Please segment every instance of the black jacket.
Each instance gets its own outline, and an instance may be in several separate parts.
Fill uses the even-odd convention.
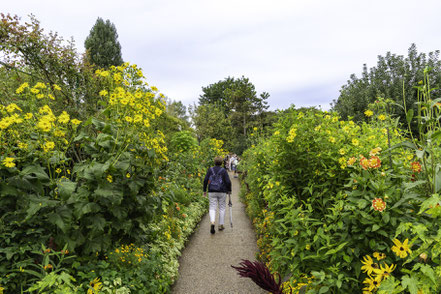
[[[212,174],[211,168],[209,168],[207,172],[204,180],[203,191],[206,192],[208,187],[208,192],[218,192],[231,193],[231,182],[228,173],[225,169],[220,166],[214,166],[213,168],[216,174],[219,173],[222,175],[222,179],[223,179],[221,191],[213,191],[209,189],[208,184],[209,179]]]

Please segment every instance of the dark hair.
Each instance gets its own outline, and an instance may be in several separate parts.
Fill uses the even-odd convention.
[[[223,162],[223,158],[219,156],[218,156],[214,158],[214,162],[216,166],[221,166]]]

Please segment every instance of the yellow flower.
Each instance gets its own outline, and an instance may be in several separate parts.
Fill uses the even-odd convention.
[[[106,178],[109,183],[112,183],[113,182],[113,178],[112,175],[107,175],[107,177]]]
[[[352,139],[352,143],[354,146],[358,146],[359,144],[359,140],[357,139]]]
[[[384,121],[386,118],[386,116],[382,114],[378,116],[378,119],[382,121]]]
[[[39,113],[41,114],[45,114],[52,115],[52,111],[50,107],[48,105],[44,105],[44,106],[39,108]]]
[[[55,130],[54,133],[55,136],[58,137],[63,137],[65,136],[65,132],[60,130]]]
[[[129,116],[127,116],[126,115],[125,120],[130,123],[133,122],[133,118]]]
[[[374,264],[372,259],[369,255],[365,255],[367,256],[364,256],[362,261],[360,262],[364,265],[360,269],[369,275],[373,272],[374,268],[373,266]]]
[[[92,281],[91,281],[89,285],[90,287],[87,292],[87,294],[92,294],[99,293],[102,287],[102,283],[99,278],[96,278]]]
[[[294,142],[294,138],[298,135],[296,133],[297,129],[296,127],[292,127],[290,130],[286,139],[287,142],[290,143]]]
[[[100,96],[107,96],[108,92],[105,90],[101,90],[99,93]]]
[[[374,269],[374,272],[377,276],[381,276],[381,279],[387,279],[390,275],[392,271],[396,268],[396,265],[392,264],[389,267],[386,263],[385,266],[381,265],[379,269]]]
[[[37,125],[38,128],[45,132],[49,132],[51,129],[52,125],[50,121],[46,120],[40,119]]]
[[[24,116],[25,119],[31,119],[33,116],[33,114],[31,113],[26,113]]]
[[[22,111],[15,103],[12,103],[7,106],[6,107],[7,112],[11,113],[15,111],[15,110]]]
[[[41,91],[40,90],[36,88],[33,88],[30,90],[32,94],[37,94]]]
[[[333,137],[330,137],[328,140],[330,141],[328,142],[335,143],[336,141],[337,140]]]
[[[355,157],[352,157],[348,159],[347,164],[348,165],[352,166],[357,160]]]
[[[142,122],[143,118],[142,114],[138,114],[134,116],[133,122],[135,123]]]
[[[48,98],[52,99],[50,100],[55,100],[55,98],[52,94],[48,94]]]
[[[126,175],[126,178],[130,178],[131,176],[130,172],[129,174],[128,172]]]
[[[340,155],[345,155],[346,152],[344,148],[341,148],[339,151]]]
[[[81,121],[77,119],[73,119],[72,118],[71,123],[76,126],[80,124],[81,122]]]
[[[60,91],[61,91],[61,87],[56,84],[54,84],[53,87],[55,90]]]
[[[43,99],[44,98],[44,94],[39,94],[35,96],[37,97],[35,98],[39,99]]]
[[[37,82],[34,87],[35,88],[45,89],[46,87],[46,85],[45,84],[41,82]]]
[[[152,86],[151,89],[152,91],[157,92],[158,90],[158,88],[154,86]]]
[[[69,122],[70,118],[69,114],[65,111],[63,111],[61,115],[58,117],[58,121],[61,123],[66,124]]]
[[[98,74],[102,77],[108,77],[109,76],[109,72],[107,71],[103,71]]]
[[[3,161],[3,163],[2,161],[3,165],[9,168],[15,167],[17,165],[14,162],[15,158],[10,157],[6,157]]]
[[[16,89],[16,93],[19,94],[23,92],[25,88],[28,88],[29,86],[30,85],[26,82],[24,83],[20,86],[20,87]]]
[[[373,254],[374,258],[375,258],[379,261],[386,258],[386,255],[384,253],[374,252]]]
[[[19,144],[18,142],[18,148],[21,149],[27,149],[28,145],[28,144],[20,142]]]
[[[367,110],[363,113],[368,117],[370,117],[374,114],[373,111],[369,110]]]
[[[42,146],[44,150],[44,152],[48,152],[53,149],[54,149],[55,145],[55,143],[51,141],[48,141]]]
[[[58,168],[54,171],[58,174],[62,172],[61,168]]]
[[[409,240],[407,238],[402,244],[398,239],[394,239],[393,242],[395,244],[391,249],[398,257],[403,258],[407,257],[408,253],[410,254],[412,252],[408,243]]]
[[[377,147],[373,149],[369,152],[369,154],[371,157],[376,155],[379,154],[382,149],[381,147]]]
[[[370,276],[364,280],[363,283],[366,284],[367,284],[367,288],[365,288],[362,290],[372,291],[376,289],[380,286],[381,282],[381,276],[377,276],[374,278],[373,278]]]

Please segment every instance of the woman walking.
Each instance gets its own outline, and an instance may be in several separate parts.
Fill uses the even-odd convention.
[[[231,182],[227,171],[223,168],[221,166],[223,162],[223,157],[216,157],[214,160],[215,166],[208,169],[205,177],[203,186],[204,196],[206,196],[208,188],[209,204],[209,212],[211,224],[210,233],[213,234],[215,233],[215,222],[216,210],[219,206],[219,217],[218,228],[220,231],[224,229],[224,223],[226,204],[226,198],[227,194],[231,194]]]

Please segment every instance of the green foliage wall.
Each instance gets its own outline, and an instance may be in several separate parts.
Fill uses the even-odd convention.
[[[426,280],[431,274],[423,275],[420,269],[423,265],[418,255],[426,250],[433,260],[426,263],[424,271],[438,271],[439,252],[436,243],[439,238],[437,220],[439,211],[429,214],[420,214],[431,204],[439,202],[438,193],[432,196],[420,167],[424,161],[413,151],[398,148],[388,152],[388,131],[392,147],[403,140],[394,120],[380,116],[372,116],[369,123],[358,125],[351,121],[343,121],[334,113],[291,110],[280,116],[271,137],[245,152],[241,166],[244,177],[243,197],[247,203],[247,210],[253,219],[258,233],[259,258],[267,262],[272,271],[288,277],[287,286],[299,289],[299,285],[308,285],[308,293],[351,293],[355,290],[377,289],[381,281],[371,288],[375,274],[366,275],[368,259],[381,253],[387,257],[372,260],[371,266],[397,268],[388,272],[395,277],[384,282],[381,289],[396,289],[380,293],[397,293],[406,287],[410,272],[417,289],[439,289],[439,283],[434,280],[426,284]],[[415,252],[407,259],[397,256],[392,246],[406,240]]]

